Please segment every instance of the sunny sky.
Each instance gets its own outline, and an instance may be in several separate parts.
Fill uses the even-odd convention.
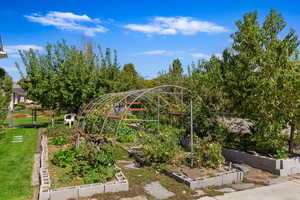
[[[16,50],[33,48],[42,51],[47,41],[52,43],[64,38],[70,44],[80,45],[83,40],[99,44],[104,48],[109,47],[118,51],[119,60],[122,65],[129,62],[134,63],[140,74],[146,78],[153,78],[159,71],[167,69],[174,58],[179,58],[186,65],[199,59],[208,59],[212,54],[219,55],[223,49],[230,46],[230,34],[236,30],[234,22],[240,19],[245,12],[257,10],[262,21],[271,8],[275,8],[278,12],[282,13],[287,22],[287,30],[293,27],[300,36],[300,17],[299,0],[271,0],[241,0],[211,1],[189,0],[94,0],[71,0],[67,1],[59,0],[48,1],[44,0],[0,0],[0,33],[4,43],[4,47],[8,53],[9,58],[0,60],[0,67],[4,68],[16,81],[21,77],[15,67],[15,62],[21,62]]]

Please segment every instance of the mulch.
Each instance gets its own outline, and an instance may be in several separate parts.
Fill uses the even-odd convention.
[[[13,114],[12,117],[15,118],[25,118],[30,116],[27,114]]]

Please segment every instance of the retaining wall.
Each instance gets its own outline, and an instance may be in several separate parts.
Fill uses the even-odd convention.
[[[295,154],[296,157],[287,159],[280,159],[270,158],[265,156],[248,154],[248,153],[236,150],[228,149],[224,148],[222,153],[226,160],[233,162],[242,163],[244,163],[256,168],[264,170],[280,176],[286,176],[295,174],[300,173],[300,156]]]
[[[210,186],[219,186],[229,184],[237,183],[242,181],[245,174],[241,171],[236,169],[233,169],[233,170],[226,172],[219,173],[212,177],[205,177],[194,179],[191,178],[181,173],[176,173],[169,170],[164,170],[163,172],[167,175],[175,179],[179,182],[185,183],[187,185],[192,189],[209,187]]]
[[[41,155],[40,180],[41,180],[39,196],[39,200],[58,200],[77,199],[91,196],[97,194],[112,192],[116,192],[127,191],[129,190],[129,184],[124,174],[120,171],[115,174],[116,181],[113,181],[105,183],[100,183],[81,185],[69,187],[65,187],[54,189],[50,188],[51,184],[50,177],[48,171],[48,158],[47,137],[42,135],[41,142]],[[121,169],[115,167],[119,170]]]

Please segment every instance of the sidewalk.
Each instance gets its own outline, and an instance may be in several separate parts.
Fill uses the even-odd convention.
[[[268,186],[242,191],[238,192],[228,193],[223,196],[218,196],[210,198],[207,198],[207,200],[300,200],[300,180],[292,180],[294,181],[289,181],[284,183]]]

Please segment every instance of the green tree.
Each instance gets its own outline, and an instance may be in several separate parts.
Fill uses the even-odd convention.
[[[60,41],[53,45],[51,44],[46,45],[46,54],[39,54],[39,52],[31,50],[20,52],[24,64],[26,69],[26,77],[23,86],[27,91],[30,99],[40,102],[43,107],[59,110],[65,110],[69,112],[78,112],[81,105],[88,102],[93,98],[101,94],[108,89],[110,89],[107,79],[111,78],[106,70],[112,68],[109,56],[110,55],[109,50],[107,50],[105,60],[101,59],[100,53],[97,54],[94,50],[91,44],[86,44],[81,51],[75,46],[67,45],[65,41]]]
[[[141,78],[135,68],[134,64],[130,63],[126,64],[125,64],[122,71],[122,76],[124,91],[132,90],[135,89],[139,89],[144,87],[144,81],[142,77]]]
[[[0,114],[0,124],[1,124],[0,128],[0,132],[2,132],[3,128],[3,126],[2,126],[7,116],[9,104],[11,100],[12,94],[12,80],[9,76],[5,71],[4,69],[0,68],[0,109],[1,107]]]
[[[265,19],[262,25],[259,24],[258,19],[257,12],[253,12],[245,14],[242,21],[236,22],[238,30],[232,35],[233,43],[231,49],[226,49],[223,53],[223,59],[215,61],[215,67],[214,71],[217,75],[216,83],[223,92],[229,103],[228,108],[238,115],[254,120],[257,144],[261,143],[261,148],[269,149],[272,153],[282,144],[281,137],[281,131],[287,123],[293,125],[299,110],[299,69],[290,58],[296,52],[299,42],[294,30],[291,30],[284,36],[279,37],[279,33],[284,30],[286,23],[281,14],[276,13],[274,9],[271,9],[270,13]],[[290,143],[292,143],[294,133],[291,133]],[[292,152],[292,145],[289,145],[289,151]]]

